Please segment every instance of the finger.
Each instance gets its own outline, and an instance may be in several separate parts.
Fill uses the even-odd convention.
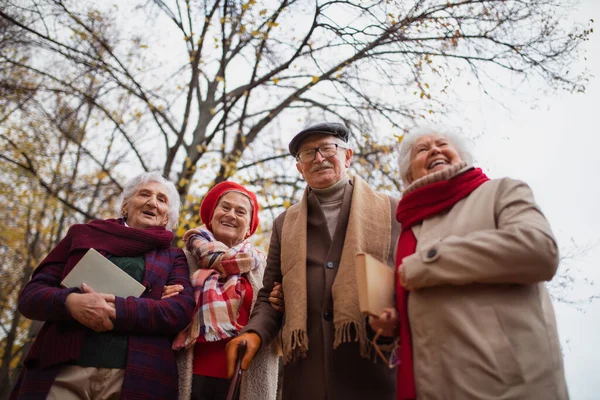
[[[87,293],[96,293],[94,289],[90,286],[84,283],[83,282],[81,286],[82,292]]]
[[[268,299],[271,304],[274,305],[282,306],[283,305],[283,301],[281,299],[273,297],[269,297],[269,299]]]
[[[165,299],[177,296],[180,293],[176,292],[173,292],[175,293],[166,294],[168,295],[163,294],[163,297],[162,295],[161,299]]]
[[[102,298],[108,303],[115,303],[116,299],[115,295],[111,294],[107,294],[101,293]]]
[[[112,326],[112,321],[116,320],[116,308],[114,308],[110,307],[108,311],[108,316],[111,323]],[[112,327],[111,328],[112,330]]]
[[[257,352],[259,348],[257,347],[252,347],[248,345],[246,352],[242,360],[241,367],[242,370],[246,371]]]
[[[168,285],[164,287],[163,296],[172,296],[170,295],[181,293],[179,292],[183,291],[183,286],[181,285]]]
[[[283,306],[279,306],[279,305],[272,304],[272,307],[277,311],[281,313],[285,312],[284,311],[284,307]]]
[[[238,349],[238,343],[239,341],[235,339],[231,341],[226,345],[226,352],[228,377],[230,380],[233,376],[235,371],[235,366],[237,357]]]

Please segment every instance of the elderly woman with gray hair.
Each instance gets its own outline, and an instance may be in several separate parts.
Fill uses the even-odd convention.
[[[481,170],[471,165],[472,159],[458,136],[443,130],[426,128],[413,131],[405,137],[400,150],[400,170],[405,190],[397,210],[397,219],[403,225],[396,252],[397,277],[396,290],[398,314],[386,321],[390,327],[399,327],[398,399],[568,399],[553,307],[544,282],[552,279],[558,267],[558,249],[548,222],[535,202],[530,188],[523,182],[509,178],[489,179]]]
[[[46,321],[26,359],[25,367],[11,396],[14,399],[178,399],[178,376],[174,353],[171,348],[171,338],[189,323],[195,306],[186,259],[182,249],[170,248],[174,236],[171,230],[177,223],[180,201],[175,186],[156,172],[142,174],[131,180],[124,189],[121,211],[122,218],[93,221],[89,223],[73,225],[65,237],[40,264],[21,293],[18,302],[19,311],[28,318]],[[147,288],[141,296],[124,298],[105,293],[98,293],[84,283],[81,288],[63,288],[60,283],[90,248],[94,248],[125,272]],[[177,298],[161,299],[163,287],[167,285],[180,285],[183,289]]]

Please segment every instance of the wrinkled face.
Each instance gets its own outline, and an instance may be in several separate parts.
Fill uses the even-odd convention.
[[[249,198],[243,194],[234,191],[230,191],[221,196],[213,214],[210,224],[213,234],[217,240],[231,247],[240,243],[246,238],[250,236],[250,228],[252,213],[252,206]]]
[[[410,163],[409,184],[416,180],[431,173],[445,169],[454,164],[463,162],[456,148],[450,143],[448,139],[440,135],[430,135],[419,138],[411,149],[410,158]]]
[[[338,147],[336,154],[328,158],[324,158],[317,150],[314,161],[305,163],[298,161],[296,167],[310,187],[320,189],[329,187],[336,183],[344,176],[346,171],[350,164],[353,153],[352,149]],[[326,144],[341,144],[334,136],[328,135],[317,135],[310,136],[302,142],[298,152],[302,152],[304,150],[317,148]]]
[[[131,227],[141,229],[158,226],[165,227],[168,221],[168,211],[169,199],[166,188],[160,182],[150,182],[139,186],[133,196],[126,200],[123,205],[123,210],[125,211],[127,224]]]

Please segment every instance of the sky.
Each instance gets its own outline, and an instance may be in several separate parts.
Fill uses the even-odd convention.
[[[600,215],[596,210],[600,205],[600,123],[600,32],[595,32],[585,44],[588,59],[582,61],[594,77],[586,87],[585,94],[556,93],[530,102],[538,93],[501,94],[494,100],[473,90],[465,90],[461,100],[464,104],[463,126],[471,132],[473,152],[477,162],[492,179],[507,176],[523,180],[531,186],[537,201],[550,223],[559,243],[563,256],[569,256],[561,265],[561,273],[571,281],[566,288],[556,292],[575,304],[555,300],[555,309],[563,351],[567,381],[572,400],[600,400],[600,380],[597,375],[600,370],[600,300],[587,301],[592,295],[600,295]],[[594,18],[596,28],[600,19],[600,0],[583,0],[572,18],[583,23]]]

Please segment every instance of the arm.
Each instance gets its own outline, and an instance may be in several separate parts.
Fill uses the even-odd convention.
[[[170,249],[169,253],[172,265],[166,284],[171,285],[181,285],[184,289],[176,296],[158,300],[147,298],[140,298],[130,297],[126,298],[116,297],[115,301],[116,307],[116,318],[113,325],[115,331],[145,334],[162,334],[173,335],[184,329],[191,319],[195,304],[193,293],[189,278],[189,270],[184,253],[179,249]]]
[[[282,318],[282,314],[271,306],[269,299],[270,294],[274,287],[274,282],[282,282],[282,278],[280,260],[280,237],[284,214],[274,221],[267,259],[267,264],[263,279],[263,286],[259,291],[249,323],[242,329],[242,333],[247,332],[254,332],[260,336],[263,345],[271,342],[275,338],[281,327]]]
[[[67,253],[70,246],[70,239],[68,234],[52,251],[35,270],[31,279],[25,286],[21,292],[18,299],[18,309],[26,318],[44,321],[62,321],[73,320],[66,306],[66,299],[68,295],[75,292],[79,292],[79,288],[62,288],[60,284],[64,268],[67,261],[66,256],[60,256]]]
[[[499,185],[496,197],[495,211],[496,229],[479,230],[462,237],[449,236],[436,243],[427,246],[402,260],[400,281],[409,290],[442,285],[465,285],[474,283],[493,284],[530,284],[550,280],[554,275],[558,266],[558,249],[547,221],[535,203],[531,190],[525,183],[505,178]]]

